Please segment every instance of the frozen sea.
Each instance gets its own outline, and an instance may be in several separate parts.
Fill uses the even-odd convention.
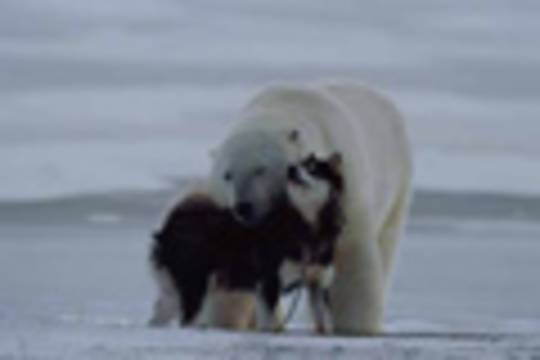
[[[521,0],[428,1],[420,0],[370,2],[350,1],[278,1],[66,0],[2,0],[0,8],[0,359],[167,359],[171,358],[284,359],[294,358],[439,359],[540,359],[540,141],[540,21],[540,2]],[[415,196],[411,219],[402,243],[386,319],[387,336],[372,339],[314,338],[302,330],[306,317],[300,312],[287,336],[147,329],[144,325],[154,294],[146,263],[149,235],[167,206],[188,180],[208,172],[208,150],[217,144],[243,103],[264,84],[282,81],[307,81],[325,78],[358,79],[386,92],[397,102],[408,122],[416,157]]]

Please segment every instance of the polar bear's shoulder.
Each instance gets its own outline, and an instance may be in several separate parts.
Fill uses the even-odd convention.
[[[321,144],[325,142],[321,133],[321,129],[326,129],[330,120],[335,120],[344,114],[340,104],[328,93],[322,87],[314,85],[300,85],[283,83],[271,86],[264,89],[252,98],[241,112],[240,119],[234,131],[251,131],[255,129],[269,131],[274,133],[282,131],[286,133],[292,129],[298,129],[304,138],[310,138],[312,143]]]
[[[256,109],[281,108],[293,106],[319,106],[328,101],[328,97],[323,88],[314,84],[312,85],[301,85],[290,83],[281,83],[272,85],[262,90],[247,104],[246,109]]]
[[[347,94],[359,98],[369,98],[391,103],[383,93],[364,83],[351,81],[324,80],[307,84],[283,83],[277,83],[266,87],[255,95],[248,104],[247,107],[269,105],[273,106],[278,103],[294,103],[323,102],[330,100],[332,94]]]
[[[390,112],[395,117],[401,117],[400,113],[395,105],[386,94],[370,86],[361,83],[347,82],[324,82],[319,84],[319,88],[331,96],[343,103],[349,108],[354,108],[359,106],[371,108],[375,107],[380,111]]]

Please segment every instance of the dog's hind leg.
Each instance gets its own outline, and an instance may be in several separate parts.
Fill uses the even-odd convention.
[[[153,314],[151,318],[148,322],[149,326],[156,327],[163,327],[169,325],[171,321],[179,316],[179,309],[178,298],[172,294],[168,294],[162,291],[159,296],[154,305]]]
[[[179,317],[180,310],[178,294],[170,276],[167,271],[162,270],[155,273],[155,278],[157,282],[159,290],[158,298],[154,304],[153,314],[148,323],[149,326],[156,327],[163,327],[169,325],[172,320]]]
[[[270,276],[262,282],[257,290],[256,322],[258,330],[266,332],[271,331],[278,332],[283,330],[283,325],[281,319],[279,304],[281,289],[281,285],[278,275],[274,276]]]

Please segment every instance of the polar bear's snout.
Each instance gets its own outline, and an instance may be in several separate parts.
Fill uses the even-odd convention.
[[[250,223],[253,221],[254,213],[254,207],[252,203],[245,201],[243,202],[239,202],[235,205],[233,210],[234,212],[236,217],[240,219],[244,222]]]
[[[249,132],[235,135],[221,146],[214,159],[211,180],[215,197],[219,204],[232,212],[236,220],[248,226],[255,226],[265,221],[283,199],[286,191],[285,186],[287,175],[287,162],[286,153],[270,134],[263,132]]]

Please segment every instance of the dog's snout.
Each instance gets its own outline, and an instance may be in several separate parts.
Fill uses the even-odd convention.
[[[254,208],[252,204],[248,202],[239,202],[235,207],[235,212],[241,217],[247,220],[251,219],[252,217],[254,212]]]

